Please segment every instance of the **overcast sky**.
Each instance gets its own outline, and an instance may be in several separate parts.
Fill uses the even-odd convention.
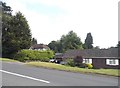
[[[105,48],[113,46],[116,46],[118,42],[118,1],[120,0],[2,0],[4,1],[10,6],[12,7],[14,13],[18,11],[22,12],[27,19],[32,33],[32,36],[36,38],[39,44],[40,43],[47,44],[51,42],[53,40],[59,40],[63,34],[67,34],[70,30],[72,30],[77,33],[77,34],[81,39],[83,43],[86,37],[87,33],[91,32],[91,33],[93,37],[94,46],[100,46],[101,48]]]

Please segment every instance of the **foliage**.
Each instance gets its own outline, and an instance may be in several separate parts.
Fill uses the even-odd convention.
[[[86,64],[86,66],[88,69],[92,69],[93,67],[93,65],[91,64]]]
[[[77,35],[77,34],[72,31],[70,31],[67,35],[63,35],[60,40],[61,43],[64,50],[62,51],[65,51],[71,49],[81,49],[82,48],[82,44],[81,40]]]
[[[2,3],[3,10],[2,21],[2,56],[5,57],[13,58],[16,52],[17,53],[19,50],[24,49],[28,49],[31,45],[31,34],[30,29],[28,23],[26,19],[21,12],[18,12],[14,15],[12,15],[12,11],[10,6],[6,6],[6,4],[4,3]]]
[[[75,66],[82,68],[86,68],[91,69],[93,68],[93,65],[89,63],[85,64],[87,63],[83,63],[82,64],[83,60],[81,56],[76,56],[76,58],[72,59],[68,59],[66,60],[67,64],[65,65],[68,65],[72,67],[76,67]]]
[[[91,34],[92,33],[87,33],[87,36],[85,40],[84,47],[86,49],[92,49],[93,47],[92,43],[93,45],[93,38]]]
[[[70,49],[82,49],[82,44],[81,40],[77,35],[77,34],[72,31],[71,30],[68,34],[64,35],[61,35],[63,36],[59,39],[61,40],[56,41],[52,41],[47,45],[51,48],[50,49],[55,51],[56,52],[62,52],[62,53]]]
[[[49,48],[55,52],[62,52],[62,47],[60,41],[51,41],[48,45]]]
[[[67,62],[66,65],[73,67],[75,66],[75,64],[73,60],[74,59],[67,59],[66,62]]]
[[[78,67],[82,64],[83,61],[82,56],[76,56],[74,59],[75,66],[79,66]]]
[[[67,64],[65,65],[70,65],[68,66],[75,67],[76,66],[77,67],[84,68],[88,67],[88,65],[84,63],[83,62],[82,64],[83,60],[81,56],[76,56],[76,58],[72,59],[68,59],[66,60]]]
[[[49,61],[50,58],[53,58],[54,54],[54,52],[50,50],[44,51],[30,50],[23,50],[19,51],[15,56],[14,59],[24,62],[25,61],[37,61],[35,60],[42,61],[46,61],[44,62]]]
[[[7,6],[5,2],[0,1],[0,5],[1,4],[3,8],[2,9],[3,12],[1,13],[8,15],[12,15],[12,10],[10,6]]]

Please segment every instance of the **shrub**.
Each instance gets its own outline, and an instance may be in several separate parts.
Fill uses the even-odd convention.
[[[68,65],[74,67],[75,65],[74,60],[72,59],[67,59],[66,63],[67,61],[66,65]]]
[[[50,58],[53,58],[54,54],[53,51],[50,50],[44,51],[30,50],[23,50],[19,51],[15,56],[14,59],[16,59],[23,62],[25,61],[29,61],[27,60],[32,61],[36,61],[37,60],[45,62],[49,61]]]
[[[83,61],[82,56],[76,56],[74,59],[75,66],[81,67],[80,66]]]
[[[93,65],[91,64],[86,64],[86,66],[88,69],[92,69],[93,67]]]
[[[29,60],[29,57],[24,57],[24,61],[25,61]]]
[[[18,52],[14,57],[14,59],[18,60],[22,62],[26,61],[25,60],[26,55],[21,52]]]

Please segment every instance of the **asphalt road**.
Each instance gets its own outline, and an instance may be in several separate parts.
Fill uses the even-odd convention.
[[[67,72],[55,70],[40,68],[29,66],[25,65],[21,63],[11,62],[2,62],[2,70],[0,70],[1,73],[2,71],[2,86],[118,86],[118,79],[117,77],[113,77],[105,76],[83,74],[77,73]]]

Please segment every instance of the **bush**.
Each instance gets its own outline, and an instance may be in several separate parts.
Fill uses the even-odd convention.
[[[66,63],[67,61],[66,65],[68,65],[74,67],[75,65],[74,60],[72,59],[67,59]]]
[[[53,51],[50,50],[44,51],[30,50],[23,50],[19,51],[15,56],[14,59],[16,59],[23,62],[26,61],[37,61],[38,60],[39,61],[48,62],[51,57],[52,59],[54,55]]]
[[[91,64],[86,64],[86,66],[88,69],[92,69],[93,67],[93,65]]]
[[[76,66],[80,67],[80,65],[81,65],[83,61],[82,56],[76,56],[73,61],[74,61],[75,65]]]

